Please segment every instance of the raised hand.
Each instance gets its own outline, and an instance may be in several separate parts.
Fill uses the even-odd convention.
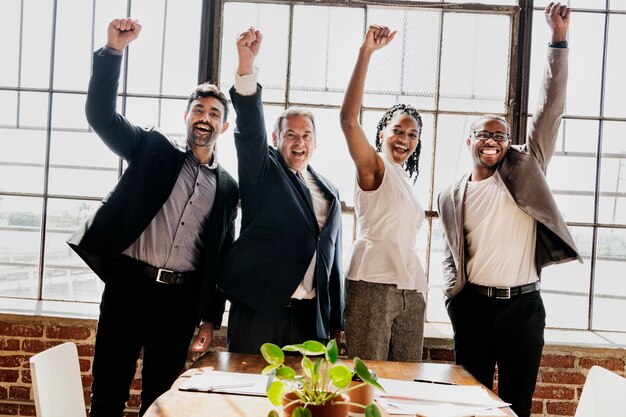
[[[254,60],[260,49],[262,41],[262,33],[253,27],[249,27],[246,31],[240,32],[237,36],[236,42],[239,59],[237,71],[238,75],[246,75],[253,72],[253,68]]]
[[[551,42],[555,43],[567,40],[567,34],[570,21],[570,11],[567,5],[563,5],[559,2],[552,2],[545,8],[545,14],[546,20],[552,32]]]
[[[363,44],[363,48],[368,49],[366,50],[374,51],[382,48],[390,43],[396,35],[397,31],[391,32],[389,28],[385,26],[374,25],[370,25],[366,33],[365,38]]]
[[[138,37],[142,27],[136,19],[128,18],[123,18],[121,19],[114,19],[109,23],[107,31],[107,40],[106,47],[114,49],[122,52],[126,46]]]

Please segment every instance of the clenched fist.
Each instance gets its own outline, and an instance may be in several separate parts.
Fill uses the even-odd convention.
[[[138,37],[142,27],[136,19],[130,18],[123,18],[121,19],[114,19],[109,23],[107,31],[107,40],[106,47],[120,51],[123,51],[126,46]]]

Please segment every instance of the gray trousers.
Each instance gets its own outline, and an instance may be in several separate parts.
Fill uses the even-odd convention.
[[[386,360],[408,362],[421,362],[422,358],[423,338],[425,307],[425,300],[423,294],[414,290],[400,290],[395,285],[346,280],[346,304],[344,312],[347,347],[349,357],[357,356],[362,359],[377,360]]]

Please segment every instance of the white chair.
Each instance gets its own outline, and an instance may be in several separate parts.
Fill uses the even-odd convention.
[[[30,364],[32,379],[32,384],[36,408],[37,417],[86,417],[86,411],[77,350],[75,343],[67,342],[30,357]]]
[[[626,417],[626,379],[599,366],[593,366],[590,370],[583,388],[576,412],[574,417]]]

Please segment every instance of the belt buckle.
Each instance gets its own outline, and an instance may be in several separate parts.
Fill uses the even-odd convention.
[[[162,274],[163,272],[168,273],[174,273],[174,271],[160,268],[159,267],[156,279],[156,282],[168,285],[169,283],[169,282],[162,279]]]
[[[500,288],[496,287],[495,289],[498,291],[503,290],[507,291],[506,292],[506,295],[502,296],[497,295],[497,292],[492,296],[497,299],[510,299],[511,297],[511,288]]]

